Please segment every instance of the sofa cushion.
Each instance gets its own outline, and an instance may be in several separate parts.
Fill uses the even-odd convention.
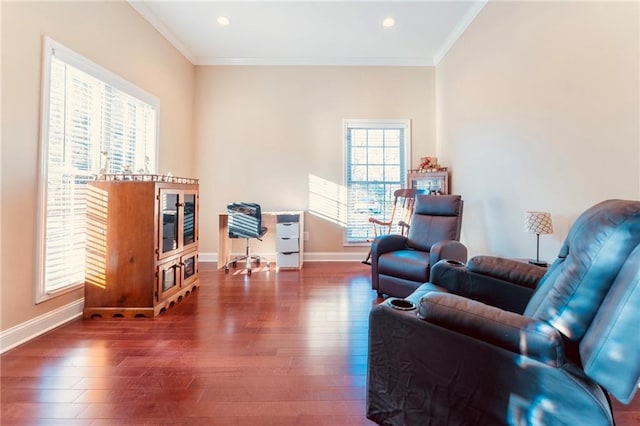
[[[405,249],[382,254],[378,259],[378,274],[383,275],[389,275],[408,280],[420,283],[427,282],[429,278],[429,253],[417,250]]]
[[[460,195],[417,195],[411,223],[407,238],[407,247],[414,248],[420,250],[429,251],[432,245],[440,241],[451,240],[459,240],[463,201]]]
[[[484,275],[488,275],[502,280],[529,288],[534,289],[536,288],[541,278],[547,271],[546,269],[516,260],[484,255],[486,256],[475,256],[467,262],[467,267],[469,271]]]

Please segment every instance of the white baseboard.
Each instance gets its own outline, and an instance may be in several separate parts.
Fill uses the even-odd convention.
[[[304,253],[304,262],[360,262],[366,257],[367,253],[363,252],[313,252],[311,253]],[[199,252],[199,262],[218,262],[218,256],[217,252]],[[251,253],[271,258],[275,258],[275,253]],[[236,254],[232,254],[232,256],[243,254],[241,252]]]
[[[75,301],[49,312],[6,330],[0,333],[0,354],[9,350],[48,331],[66,323],[81,316],[84,305],[84,298]]]

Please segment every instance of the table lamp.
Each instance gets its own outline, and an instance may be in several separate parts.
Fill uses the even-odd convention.
[[[530,260],[529,263],[539,266],[547,266],[547,262],[539,260],[539,238],[540,234],[553,234],[553,228],[551,216],[549,212],[527,211],[525,214],[525,218],[524,231],[527,233],[535,233],[537,238],[536,260]]]

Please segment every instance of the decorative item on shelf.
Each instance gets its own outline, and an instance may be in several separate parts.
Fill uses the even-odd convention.
[[[536,234],[537,239],[536,252],[536,260],[530,260],[529,263],[538,266],[546,267],[548,264],[544,261],[540,261],[539,256],[539,238],[540,234],[553,234],[553,228],[551,216],[549,212],[527,211],[525,213],[524,232]]]
[[[108,174],[110,170],[110,157],[108,151],[101,151],[101,155],[103,156],[104,162],[102,168],[100,169],[96,178],[97,180],[101,180],[105,177],[104,176]]]
[[[149,164],[150,160],[148,156],[145,156],[145,164],[144,168],[142,168],[138,169],[138,174],[143,174],[148,175],[152,173],[150,173]]]
[[[179,177],[169,175],[147,174],[134,174],[116,173],[114,174],[108,174],[100,176],[99,175],[95,176],[95,180],[106,181],[134,181],[141,182],[139,181],[161,182],[185,184],[198,184],[200,180],[191,178]]]
[[[447,167],[443,167],[439,165],[436,157],[430,156],[425,157],[421,157],[419,165],[417,169],[410,169],[409,172],[422,173],[428,172],[432,172],[447,171]]]
[[[431,195],[441,195],[442,193],[442,183],[441,181],[437,181],[433,180],[435,181],[430,181],[428,182],[427,193]]]
[[[125,164],[123,168],[122,174],[125,176],[125,180],[132,180],[132,171],[129,165],[127,164]]]
[[[434,169],[437,169],[438,166],[436,157],[426,156],[428,157],[422,157],[421,160],[420,164],[419,169],[425,171],[430,171]]]

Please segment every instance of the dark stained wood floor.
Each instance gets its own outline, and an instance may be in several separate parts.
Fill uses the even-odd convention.
[[[365,417],[365,382],[367,347],[368,311],[377,302],[375,293],[370,289],[369,266],[355,263],[306,263],[302,271],[254,272],[250,278],[240,273],[227,275],[214,269],[215,264],[200,264],[201,287],[158,318],[76,320],[6,353],[1,358],[1,425],[8,425],[210,425],[373,425]],[[629,407],[615,403],[617,426],[640,425],[640,399],[638,395]]]

